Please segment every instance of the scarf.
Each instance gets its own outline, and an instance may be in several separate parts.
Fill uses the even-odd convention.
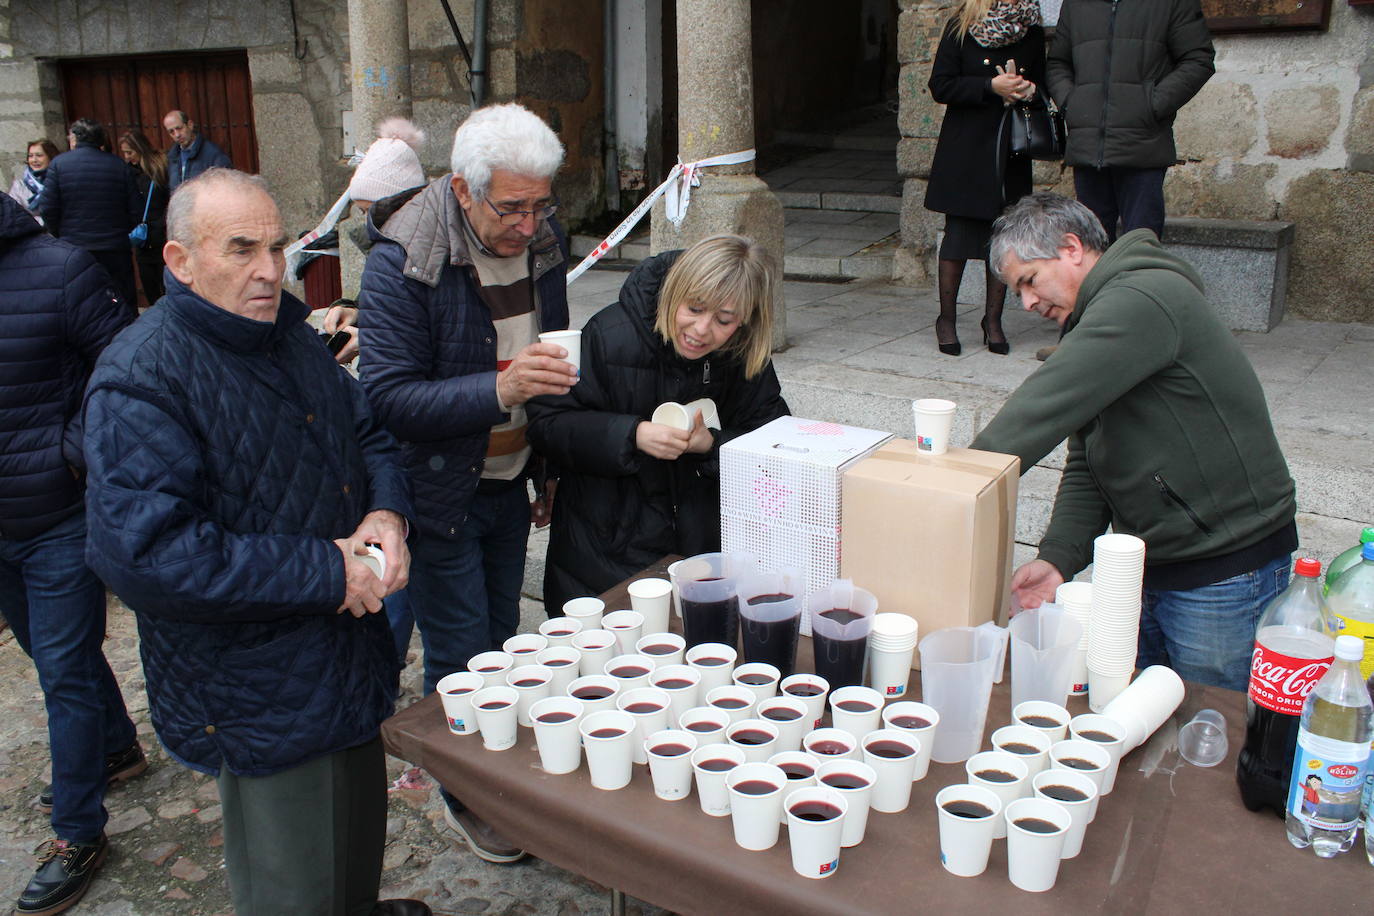
[[[1041,13],[1038,0],[995,0],[983,19],[971,26],[968,32],[979,45],[985,48],[997,48],[1009,46],[1024,37],[1031,26],[1041,24]]]
[[[22,179],[24,185],[31,193],[25,206],[31,208],[35,203],[39,195],[43,190],[47,169],[35,173],[31,168],[26,166]]]

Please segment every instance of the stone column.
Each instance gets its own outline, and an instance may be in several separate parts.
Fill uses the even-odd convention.
[[[679,133],[678,153],[684,162],[754,148],[752,57],[750,0],[677,0],[677,41]],[[781,270],[784,258],[782,205],[754,171],[754,162],[730,166],[713,166],[702,171],[701,186],[693,190],[685,221],[677,228],[665,218],[662,203],[655,205],[652,220],[651,248],[655,252],[686,247],[712,234],[734,233],[751,237],[769,249],[780,267],[774,305],[774,349],[784,346],[786,336]]]

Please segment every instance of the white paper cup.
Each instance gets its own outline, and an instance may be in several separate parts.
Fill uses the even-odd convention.
[[[729,772],[745,762],[743,752],[738,748],[719,743],[697,747],[691,756],[700,807],[704,813],[714,817],[721,817],[730,815],[730,796],[726,783]]]
[[[1049,770],[1063,769],[1079,773],[1090,779],[1098,788],[1098,797],[1093,800],[1090,813],[1090,820],[1095,818],[1096,812],[1107,770],[1110,766],[1110,753],[1095,742],[1072,739],[1058,742],[1051,746]]]
[[[603,601],[595,597],[587,596],[572,599],[564,603],[562,610],[564,615],[580,622],[583,630],[600,629],[601,621],[605,606]]]
[[[603,710],[583,716],[579,727],[587,760],[591,785],[606,790],[618,790],[629,784],[631,778],[635,724],[632,717],[617,710]]]
[[[694,418],[683,404],[669,401],[662,404],[657,407],[651,416],[651,422],[668,426],[681,430],[690,430]]]
[[[489,651],[473,656],[468,663],[468,671],[481,675],[485,686],[503,686],[505,682],[505,675],[515,664],[514,658],[505,652],[495,651]]]
[[[730,685],[733,669],[738,656],[736,650],[732,647],[717,643],[702,643],[687,650],[684,657],[687,664],[696,669],[701,676],[701,691],[704,696],[715,688]]]
[[[538,701],[530,708],[534,733],[542,767],[547,774],[558,775],[574,772],[579,768],[581,760],[581,738],[578,726],[584,712],[581,702],[573,698],[556,695]]]
[[[975,754],[965,762],[968,783],[985,788],[997,795],[1004,805],[1031,794],[1028,767],[1016,756],[1000,751],[988,751]],[[994,838],[1006,837],[1006,824],[994,824]],[[1013,778],[1007,779],[990,774],[1006,774]]]
[[[905,810],[909,803],[916,761],[920,748],[920,741],[906,732],[894,729],[882,729],[868,733],[862,740],[863,762],[873,769],[877,777],[869,803],[874,810],[885,813],[895,813]]]
[[[674,615],[680,619],[682,616],[680,600],[678,588],[674,584],[671,594]],[[676,582],[677,570],[688,560],[679,560],[669,565],[667,569],[667,575],[670,582]]]
[[[817,785],[824,785],[837,791],[849,802],[841,843],[844,848],[856,846],[864,840],[873,787],[877,780],[877,775],[873,768],[859,761],[847,760],[832,760],[820,764],[817,770]]]
[[[688,411],[690,416],[700,411],[704,425],[709,428],[718,430],[722,428],[717,405],[711,398],[700,398],[683,405]]]
[[[568,694],[583,703],[584,716],[603,710],[614,710],[619,691],[619,682],[615,679],[602,674],[580,676],[569,683]]]
[[[620,654],[634,654],[636,644],[643,634],[644,624],[643,614],[633,610],[619,610],[603,614],[601,628],[612,632],[615,636]]]
[[[846,731],[858,739],[879,728],[884,701],[882,695],[870,688],[859,686],[847,686],[834,691],[829,696],[832,727]]]
[[[942,399],[920,399],[913,402],[913,410],[916,448],[918,453],[934,456],[944,454],[947,450],[956,406],[954,402]]]
[[[787,783],[785,774],[778,768],[766,763],[743,763],[729,772],[726,781],[730,796],[732,824],[736,843],[744,849],[759,850],[771,848],[778,840],[784,793]]]
[[[834,728],[818,728],[803,736],[802,749],[823,761],[842,759],[862,760],[862,754],[859,748],[859,740],[848,731]]]
[[[940,790],[935,797],[939,826],[941,865],[951,874],[962,877],[972,877],[982,874],[986,869],[994,837],[996,822],[1002,819],[1002,801],[996,794],[985,788],[974,785],[951,785]],[[960,803],[978,807],[984,813],[962,816],[950,811]]]
[[[739,720],[727,728],[726,736],[728,743],[741,748],[745,754],[746,762],[766,762],[768,758],[774,754],[778,736],[778,730],[773,724],[764,720],[751,718]]]
[[[508,672],[506,677],[507,685],[517,691],[517,723],[528,728],[534,724],[529,710],[534,703],[551,695],[550,683],[553,671],[541,665],[530,664],[517,666]]]
[[[937,710],[927,704],[913,701],[900,701],[886,705],[882,712],[882,721],[885,728],[896,729],[919,740],[920,746],[912,781],[920,781],[927,775],[936,733],[940,718]]]
[[[482,738],[484,749],[501,752],[512,747],[516,744],[518,692],[512,688],[505,686],[487,686],[471,695],[471,700]]]
[[[1109,754],[1110,762],[1103,776],[1099,791],[1103,795],[1110,794],[1114,786],[1127,736],[1127,729],[1121,722],[1108,716],[1090,713],[1074,717],[1070,723],[1070,734],[1074,739],[1088,741],[1100,745]]]
[[[746,663],[735,668],[732,674],[732,682],[736,685],[752,691],[756,703],[775,697],[782,674],[777,667],[767,663]]]
[[[803,735],[812,729],[806,704],[799,699],[788,696],[777,696],[759,703],[755,708],[756,715],[772,724],[778,730],[777,752],[800,750]]]
[[[697,748],[696,739],[689,733],[674,729],[663,729],[649,735],[644,744],[655,794],[661,799],[670,801],[683,799],[690,794],[693,774],[691,755]]]
[[[706,705],[722,710],[729,715],[732,724],[752,716],[755,696],[750,689],[731,684],[713,689],[705,694]]]
[[[561,646],[571,647],[575,636],[582,631],[583,627],[581,620],[564,616],[547,619],[539,625],[539,634],[545,637],[548,647]]]
[[[357,557],[371,569],[378,579],[382,579],[385,575],[386,565],[385,555],[379,546],[370,543],[366,547],[367,554]]]
[[[820,728],[825,710],[829,691],[829,683],[824,678],[814,674],[794,674],[784,679],[780,684],[780,692],[800,700],[806,704],[811,728]]]
[[[550,668],[550,696],[562,696],[567,694],[570,685],[579,675],[580,651],[570,646],[552,646],[535,655],[535,663]]]
[[[533,660],[534,656],[548,646],[548,640],[543,636],[537,633],[527,633],[525,634],[518,634],[507,639],[502,646],[502,650],[511,656],[515,661],[515,665],[527,663]]]
[[[1049,752],[1052,742],[1042,730],[1028,726],[1018,725],[1007,725],[994,731],[990,740],[994,749],[1013,755],[1025,765],[1029,774],[1031,778],[1049,766]]]
[[[438,681],[435,689],[440,696],[445,716],[449,729],[453,734],[461,735],[474,734],[479,730],[472,710],[471,699],[473,693],[486,685],[482,675],[469,672],[457,672],[448,675]]]
[[[869,654],[868,665],[870,686],[886,699],[899,699],[905,695],[909,681],[915,647],[917,642],[918,625],[915,619],[901,613],[877,613],[873,618],[868,647]]]
[[[540,342],[554,344],[562,347],[568,352],[565,361],[571,364],[580,374],[581,358],[581,330],[560,330],[556,331],[540,332],[539,337]]]
[[[585,629],[573,638],[573,647],[578,649],[581,654],[579,662],[579,673],[584,676],[602,674],[607,661],[619,654],[617,641],[613,633],[600,629]]]
[[[628,587],[632,608],[643,616],[643,626],[642,635],[648,635],[668,632],[669,626],[672,585],[669,580],[661,578],[643,578],[630,583]]]
[[[681,714],[699,705],[700,699],[699,681],[701,675],[694,669],[684,664],[669,664],[657,666],[650,676],[650,685],[666,692],[670,699],[669,722],[671,727],[678,728]]]
[[[814,786],[794,790],[787,795],[784,803],[793,868],[798,874],[808,878],[828,878],[838,870],[844,822],[849,807],[847,799],[840,793],[827,787]]]
[[[1011,881],[1019,889],[1031,892],[1042,892],[1051,889],[1056,881],[1066,836],[1072,824],[1072,817],[1063,806],[1042,798],[1020,798],[1006,806],[1008,874]],[[1053,832],[1039,832],[1027,829],[1026,823],[1031,821],[1048,823],[1054,827]]]
[[[1095,671],[1089,662],[1088,672],[1089,706],[1095,712],[1101,712],[1129,686],[1131,678],[1131,670],[1116,674],[1105,674]]]
[[[680,635],[666,632],[643,635],[636,644],[634,652],[652,658],[655,662],[656,668],[685,664],[685,640]]]
[[[1036,775],[1032,780],[1035,796],[1057,803],[1070,813],[1072,823],[1066,835],[1061,855],[1064,859],[1076,857],[1081,851],[1084,835],[1099,793],[1093,781],[1084,775],[1066,770],[1047,770]],[[1075,794],[1082,798],[1070,797]]]
[[[780,768],[788,778],[788,789],[796,789],[816,785],[816,778],[821,762],[812,755],[801,751],[785,751],[772,754],[764,761]]]
[[[635,724],[635,731],[633,751],[633,761],[637,764],[648,764],[648,757],[643,744],[647,736],[667,728],[669,698],[666,692],[650,687],[640,687],[619,693],[616,701],[617,709],[630,715]]]
[[[647,687],[655,665],[653,659],[636,654],[616,655],[605,663],[602,673],[615,678],[620,685],[620,693],[641,687]]]
[[[697,739],[699,748],[714,744],[726,744],[725,732],[731,721],[728,712],[712,707],[701,706],[688,709],[679,716],[679,728],[693,734]]]
[[[1063,739],[1067,733],[1068,724],[1071,717],[1069,713],[1063,706],[1045,701],[1033,700],[1017,704],[1013,709],[1013,723],[1020,724],[1039,729],[1049,737],[1052,743]]]
[[[1145,669],[1128,688],[1102,710],[1102,714],[1117,719],[1129,727],[1137,723],[1139,727],[1133,730],[1125,748],[1125,754],[1141,743],[1170,717],[1183,700],[1185,691],[1183,682],[1176,672],[1165,666],[1156,665]]]

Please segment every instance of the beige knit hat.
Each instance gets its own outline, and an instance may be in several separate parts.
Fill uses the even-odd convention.
[[[417,153],[424,140],[424,134],[405,118],[390,118],[380,123],[377,128],[378,139],[371,144],[357,167],[348,189],[350,198],[354,200],[376,201],[425,184],[426,179]]]

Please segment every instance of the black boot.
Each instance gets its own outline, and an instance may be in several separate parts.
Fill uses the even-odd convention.
[[[103,833],[96,842],[88,844],[75,844],[59,839],[49,840],[39,847],[38,867],[16,904],[15,913],[30,916],[45,916],[61,912],[76,904],[85,893],[108,852],[109,843]]]

